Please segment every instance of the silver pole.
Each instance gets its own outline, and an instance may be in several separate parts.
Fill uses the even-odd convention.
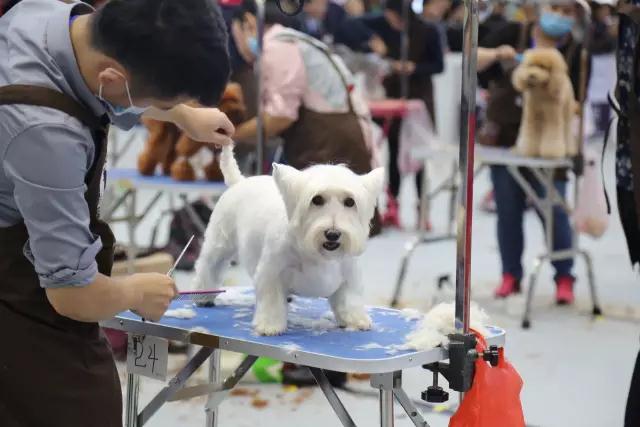
[[[455,310],[456,328],[467,334],[469,329],[470,283],[472,228],[474,148],[476,124],[476,75],[478,32],[478,0],[465,0],[465,18],[463,34],[462,82],[459,169],[461,179],[460,192],[458,203],[456,275],[456,297]]]
[[[263,49],[264,23],[265,17],[265,11],[264,0],[256,0],[257,14],[257,33],[258,49],[257,56],[254,63],[254,74],[256,82],[256,96],[257,106],[256,110],[257,128],[256,151],[256,174],[260,176],[263,172],[264,154],[265,141],[264,134],[264,122],[262,100],[261,62]]]
[[[403,0],[402,18],[404,24],[401,39],[401,60],[404,65],[408,61],[409,45],[409,24],[410,26],[409,18],[410,14],[409,13],[411,5],[411,0]],[[400,94],[402,99],[405,100],[409,98],[409,75],[405,73],[400,74],[401,82],[401,90]]]
[[[590,7],[585,1],[577,0],[584,13],[584,18],[583,22],[584,32],[582,43],[582,48],[580,54],[580,61],[579,84],[577,98],[580,104],[578,140],[578,154],[584,158],[584,144],[585,136],[584,131],[586,102],[587,98],[587,92],[589,60],[589,52],[591,40],[592,16]],[[579,188],[581,184],[580,176],[575,175],[574,198],[574,206],[577,206],[579,194]],[[576,250],[579,246],[579,233],[572,226],[572,248]]]
[[[138,375],[133,374],[129,373],[127,377],[127,387],[126,394],[127,392],[126,410],[125,417],[126,415],[125,424],[126,427],[137,427],[138,408],[139,390],[140,379]]]
[[[221,380],[221,350],[215,349],[211,355],[209,361],[209,368],[208,379],[210,384],[220,384]],[[206,427],[218,427],[219,423],[219,412],[218,407],[212,407],[207,409],[206,420]],[[215,393],[210,393],[209,398],[211,403],[215,397]]]
[[[393,389],[380,389],[380,427],[394,427],[394,412]]]

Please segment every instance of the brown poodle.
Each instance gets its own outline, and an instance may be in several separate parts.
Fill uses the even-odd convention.
[[[576,155],[578,150],[577,143],[577,138],[573,135],[572,128],[576,102],[566,63],[563,57],[556,48],[534,48],[525,53],[523,62],[516,68],[512,76],[512,82],[516,90],[523,93],[523,112],[518,139],[515,149],[518,154],[531,157],[554,158],[564,158]]]
[[[175,124],[148,119],[142,120],[149,132],[149,136],[138,159],[138,169],[142,175],[151,175],[155,174],[157,166],[161,165],[163,174],[170,175],[174,179],[180,181],[192,181],[196,179],[196,172],[190,160],[195,154],[203,148],[214,150],[209,144],[196,141],[188,137]],[[219,105],[219,109],[226,114],[235,126],[245,120],[246,110],[243,99],[241,87],[235,83],[228,83]],[[223,181],[223,177],[219,168],[218,153],[214,152],[213,160],[204,168],[204,174],[207,180],[214,181]]]

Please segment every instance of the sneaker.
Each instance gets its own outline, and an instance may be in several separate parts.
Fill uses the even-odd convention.
[[[397,199],[390,194],[388,194],[387,208],[385,212],[382,216],[382,223],[383,227],[391,227],[400,228],[399,207]]]
[[[520,280],[516,279],[513,275],[508,273],[504,273],[501,285],[496,289],[494,294],[496,298],[505,298],[513,294],[520,293],[521,289]]]
[[[573,288],[575,280],[572,276],[566,275],[568,276],[561,276],[556,279],[556,303],[559,305],[571,305],[574,301],[574,295]]]

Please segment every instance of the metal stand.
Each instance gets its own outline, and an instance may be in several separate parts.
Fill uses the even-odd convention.
[[[127,396],[125,412],[125,423],[126,427],[138,427],[137,420],[138,409],[139,391],[140,379],[138,375],[132,374],[127,374]]]
[[[402,388],[402,371],[391,372],[393,373],[376,374],[371,377],[371,386],[379,390],[380,422],[381,427],[394,427],[394,397],[399,402],[403,409],[416,427],[429,427],[428,423],[423,417],[406,393]]]
[[[522,327],[526,329],[530,328],[532,304],[535,288],[541,267],[545,261],[551,262],[581,256],[585,261],[592,304],[592,314],[596,316],[602,313],[598,300],[591,258],[587,251],[577,248],[577,233],[573,232],[574,238],[572,248],[561,251],[554,251],[553,244],[554,217],[553,212],[556,207],[563,209],[569,214],[570,210],[565,201],[555,188],[554,183],[554,178],[555,169],[530,168],[532,174],[543,186],[545,190],[545,196],[540,198],[516,166],[511,165],[506,168],[527,195],[541,215],[545,228],[545,241],[546,253],[537,257],[534,261],[534,268],[529,280],[529,286],[527,292],[525,310],[522,321]]]
[[[208,377],[209,383],[219,385],[221,380],[220,376],[221,364],[221,351],[217,349],[212,352],[209,362],[209,373]],[[217,427],[219,418],[217,405],[213,406],[215,397],[215,393],[211,393],[205,408],[206,416],[206,427]]]
[[[421,220],[418,224],[422,224],[422,220],[430,217],[430,203],[435,197],[445,191],[449,191],[448,223],[445,233],[432,233],[420,228],[415,238],[407,243],[401,260],[400,267],[390,305],[393,307],[397,307],[399,303],[408,269],[409,263],[416,249],[420,246],[426,244],[452,240],[456,239],[455,229],[455,205],[459,190],[459,186],[457,174],[457,164],[454,160],[452,167],[453,173],[437,186],[433,191],[429,191],[429,181],[427,177],[428,173],[426,166],[425,167],[423,177],[423,192],[421,196],[420,215]],[[479,168],[474,174],[474,178],[479,171]]]
[[[328,401],[341,423],[345,427],[355,427],[356,425],[339,398],[330,383],[325,373],[322,369],[312,368],[310,367],[309,369]]]

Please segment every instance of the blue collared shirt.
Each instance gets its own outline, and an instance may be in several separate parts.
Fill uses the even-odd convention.
[[[76,119],[54,109],[25,105],[0,105],[0,227],[8,227],[24,221],[30,237],[24,249],[26,256],[34,265],[42,287],[82,286],[90,283],[98,272],[95,257],[102,246],[101,240],[89,230],[89,211],[84,195],[86,188],[84,180],[96,153],[90,131]],[[83,3],[68,4],[57,0],[22,0],[0,19],[0,86],[15,84],[37,85],[55,89],[80,101],[99,116],[105,114],[105,107],[89,89],[79,71],[70,37],[69,18],[76,14],[90,13],[94,9]],[[125,129],[132,127],[138,118],[130,115],[119,118],[116,125]]]

